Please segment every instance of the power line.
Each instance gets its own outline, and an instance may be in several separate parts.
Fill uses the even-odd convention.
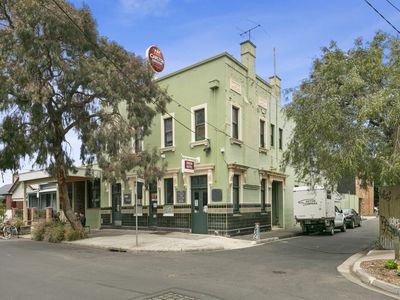
[[[400,9],[396,6],[389,0],[386,0],[389,4],[399,12],[400,12]]]
[[[400,34],[400,31],[387,19],[386,19],[384,15],[379,12],[368,0],[364,0],[364,2],[365,2],[378,14],[398,33]]]
[[[128,81],[130,83],[131,80],[124,72],[96,43],[92,42],[87,35],[65,10],[56,0],[51,0],[65,15],[72,24],[82,33],[86,40],[96,47],[103,55],[106,59],[110,61],[116,68]],[[165,113],[172,118],[190,132],[195,133],[195,131],[190,128],[171,114],[166,110],[164,109]],[[218,132],[222,133],[227,137],[232,138],[232,136],[227,133],[211,123],[207,121],[206,124],[213,128]],[[181,103],[171,97],[172,101],[178,104],[178,106],[182,107],[192,115],[195,113],[190,109]],[[241,144],[246,147],[258,153],[259,153],[259,149],[257,149],[243,142]],[[160,108],[159,104],[154,101],[151,101],[156,105]],[[51,9],[45,7],[49,10]]]

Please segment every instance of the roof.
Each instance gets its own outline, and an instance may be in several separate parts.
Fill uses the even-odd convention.
[[[13,184],[7,184],[1,187],[0,188],[0,195],[4,195],[9,194],[10,189],[12,185]]]

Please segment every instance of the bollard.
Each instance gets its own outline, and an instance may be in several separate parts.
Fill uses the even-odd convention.
[[[256,222],[255,225],[253,237],[254,240],[260,240],[260,223],[258,222]]]

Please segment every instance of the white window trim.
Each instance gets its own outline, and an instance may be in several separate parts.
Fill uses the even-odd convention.
[[[232,114],[233,108],[237,108],[238,110],[238,138],[236,139],[241,140],[242,140],[242,110],[240,105],[236,104],[232,104],[231,107],[230,112],[231,120],[230,125],[231,123],[231,137],[234,138],[233,135],[233,125],[232,127],[233,119],[233,112]]]
[[[197,142],[201,142],[199,141],[195,141],[195,111],[202,109],[204,109],[205,119],[205,139],[203,140],[207,140],[208,138],[208,118],[207,107],[207,103],[206,103],[193,107],[191,107],[191,127],[192,131],[191,136],[191,141],[192,143]]]
[[[175,147],[175,121],[174,117],[175,117],[174,113],[170,113],[162,116],[161,117],[161,144],[160,148],[162,149],[171,147]],[[173,133],[172,138],[173,143],[172,146],[165,147],[165,135],[164,120],[167,119],[171,118],[172,116],[172,129]]]
[[[260,118],[259,121],[259,126],[262,120],[264,123],[264,147],[261,147],[261,145],[258,146],[261,148],[267,149],[267,141],[268,143],[267,138],[267,130],[266,126],[267,122],[265,118]],[[259,127],[259,136],[260,138],[261,131]]]
[[[176,185],[177,181],[176,176],[172,175],[167,175],[163,177],[161,181],[161,188],[160,190],[162,201],[161,200],[162,205],[175,205],[176,203]],[[172,179],[173,181],[173,203],[171,204],[166,204],[165,193],[165,179]]]
[[[240,205],[240,204],[244,203],[243,200],[243,188],[244,182],[243,178],[244,174],[242,173],[236,172],[232,172],[232,176],[231,178],[232,182],[231,187],[231,201],[232,205],[234,204],[233,193],[233,177],[234,175],[238,175],[239,177],[239,212],[235,212],[234,214],[241,214]]]

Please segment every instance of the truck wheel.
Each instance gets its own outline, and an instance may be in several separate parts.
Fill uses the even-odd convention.
[[[346,232],[347,228],[346,227],[346,222],[344,221],[342,228],[341,226],[341,231],[344,232]]]

